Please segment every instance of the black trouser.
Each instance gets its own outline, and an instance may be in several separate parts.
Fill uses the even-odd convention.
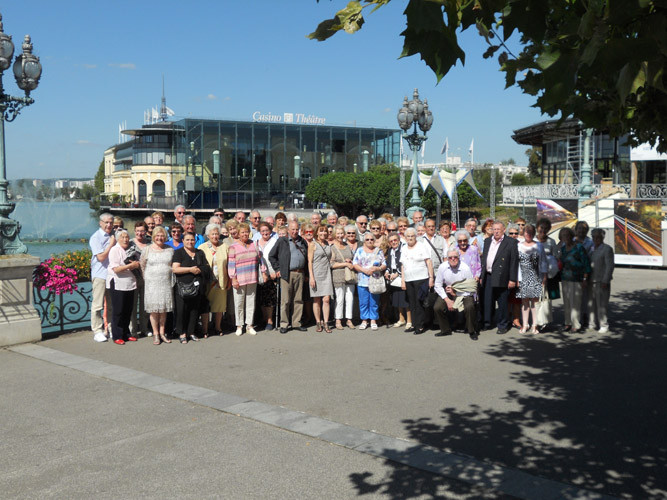
[[[206,310],[202,307],[202,301],[203,297],[201,293],[200,293],[194,297],[184,298],[177,293],[175,293],[175,303],[176,307],[175,316],[175,333],[180,336],[185,334],[190,335],[194,334],[198,319],[201,313]]]
[[[406,292],[410,310],[412,314],[412,324],[416,331],[424,327],[424,322],[425,312],[422,303],[419,299],[419,289],[424,283],[428,283],[428,278],[425,279],[406,282]]]
[[[110,290],[112,306],[112,315],[111,330],[113,340],[126,340],[130,335],[129,325],[131,320],[132,309],[132,305],[134,297],[134,290],[116,290],[113,278],[110,283]]]
[[[436,299],[434,307],[434,315],[438,322],[441,333],[450,334],[452,330],[450,322],[450,317],[455,325],[459,310],[449,311],[446,303],[439,295]],[[464,313],[467,333],[472,334],[476,333],[477,329],[476,316],[476,310],[474,298],[471,296],[463,297]]]
[[[488,324],[492,323],[494,308],[497,301],[496,320],[498,329],[507,330],[509,325],[508,306],[509,289],[506,287],[495,287],[491,286],[491,278],[490,273],[487,273],[484,286],[484,322]]]

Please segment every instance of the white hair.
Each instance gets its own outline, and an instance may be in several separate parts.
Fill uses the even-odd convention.
[[[413,235],[411,236],[416,236],[417,234],[417,232],[415,228],[407,228],[404,234],[406,236]]]
[[[174,208],[174,212],[175,212],[180,208],[184,209],[185,211],[185,206],[181,205],[176,205]]]
[[[108,219],[112,219],[113,221],[113,215],[107,212],[105,212],[99,215],[99,221],[104,221]]]
[[[470,241],[470,234],[465,230],[457,230],[454,235],[456,242],[458,242],[459,235],[460,236],[465,236],[466,240]]]
[[[204,232],[207,237],[208,237],[211,230],[217,229],[220,233],[221,229],[221,228],[219,224],[213,223],[209,223],[205,228],[205,232]]]
[[[292,213],[288,213],[286,217],[288,222],[298,222],[298,217],[296,214]]]

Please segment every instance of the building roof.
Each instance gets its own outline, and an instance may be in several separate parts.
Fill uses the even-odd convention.
[[[566,138],[578,132],[580,127],[579,119],[569,118],[562,121],[558,120],[550,120],[544,121],[522,128],[513,131],[512,139],[519,144],[534,146],[540,146],[544,143]]]

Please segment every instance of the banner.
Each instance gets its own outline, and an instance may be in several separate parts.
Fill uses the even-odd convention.
[[[663,262],[661,224],[662,216],[661,212],[662,208],[661,201],[657,200],[614,200],[614,242],[615,262],[619,264],[627,264],[653,266],[661,266]]]
[[[551,222],[552,226],[549,235],[558,242],[558,234],[561,228],[567,227],[574,228],[578,219],[579,199],[543,199],[545,200],[536,199],[537,211],[537,219],[546,218]]]

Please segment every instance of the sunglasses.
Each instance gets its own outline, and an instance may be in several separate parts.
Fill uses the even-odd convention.
[[[447,259],[452,259],[459,260],[459,257],[457,256],[448,256]]]
[[[354,232],[346,232],[347,235],[353,235],[357,233]]]
[[[365,222],[358,222],[359,225],[366,225],[369,223]]]
[[[178,230],[175,230],[171,231],[171,234],[180,234],[180,231]]]
[[[517,232],[510,232],[508,233],[510,236],[517,235],[517,237],[519,233]]]
[[[375,242],[375,239],[366,239],[363,241],[368,242]]]
[[[466,245],[468,242],[468,240],[458,240],[458,243],[461,244],[465,243]]]
[[[313,234],[313,231],[304,231],[304,234]]]
[[[517,223],[517,225],[521,226],[525,226],[527,224],[523,223]]]

